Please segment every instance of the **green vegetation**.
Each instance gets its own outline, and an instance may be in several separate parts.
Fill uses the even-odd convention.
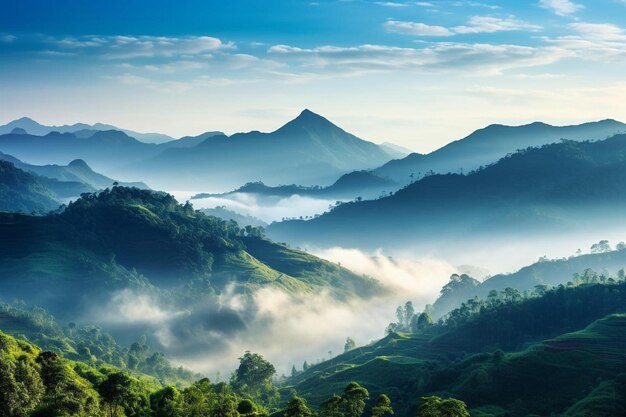
[[[286,390],[294,389],[314,405],[320,405],[350,381],[358,381],[374,395],[386,394],[393,399],[395,414],[414,417],[420,408],[420,397],[454,398],[465,403],[473,416],[577,415],[591,415],[589,410],[611,410],[597,415],[620,415],[625,401],[622,373],[626,366],[626,315],[617,313],[626,313],[626,283],[615,277],[594,281],[590,271],[579,275],[578,285],[536,289],[535,293],[526,295],[511,289],[494,294],[486,300],[474,299],[470,300],[438,322],[413,329],[413,333],[392,332],[378,342],[351,350],[333,359],[316,365],[290,378]],[[402,306],[399,316],[406,323],[406,306]],[[413,317],[419,317],[424,313],[414,313]]]
[[[93,367],[114,366],[135,374],[146,374],[154,377],[163,383],[175,385],[181,387],[199,378],[199,375],[180,367],[173,367],[167,360],[162,353],[152,352],[143,336],[127,348],[120,346],[111,335],[104,332],[97,326],[93,325],[78,326],[72,322],[66,326],[62,326],[42,308],[36,307],[29,308],[24,303],[16,303],[10,304],[0,303],[0,330],[17,338],[25,339],[45,350],[53,352],[71,360],[78,361]]]
[[[263,229],[249,226],[241,228],[234,222],[207,216],[193,209],[190,204],[180,205],[170,194],[117,186],[95,194],[86,194],[68,206],[62,213],[40,217],[12,214],[0,214],[0,290],[4,297],[23,299],[30,304],[39,305],[70,321],[77,313],[100,300],[107,299],[113,291],[127,288],[147,291],[163,296],[175,304],[185,304],[209,294],[219,294],[228,285],[234,285],[237,292],[248,293],[266,286],[280,288],[294,295],[303,295],[324,289],[337,298],[356,295],[367,298],[381,289],[374,280],[356,275],[334,264],[264,239]],[[32,292],[33,287],[43,291]]]
[[[60,204],[55,194],[46,185],[44,180],[32,174],[23,171],[17,168],[10,162],[0,160],[0,212],[5,211],[29,213],[44,213],[58,208]]]

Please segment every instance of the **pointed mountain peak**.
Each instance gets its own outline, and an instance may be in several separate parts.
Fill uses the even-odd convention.
[[[311,128],[326,128],[326,129],[330,128],[339,129],[337,126],[324,117],[320,115],[315,113],[308,109],[304,109],[297,117],[286,124],[279,130],[282,130],[286,128],[300,128],[304,127]]]

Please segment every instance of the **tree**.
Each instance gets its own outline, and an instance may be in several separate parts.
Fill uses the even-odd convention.
[[[183,404],[180,392],[174,386],[168,386],[152,394],[150,400],[152,409],[155,417],[179,417],[182,411]]]
[[[622,241],[616,245],[616,250],[620,251],[626,249],[626,243]]]
[[[412,318],[413,317],[415,313],[415,309],[411,301],[407,301],[405,304],[404,309],[405,326],[408,327]]]
[[[344,353],[354,349],[356,346],[355,340],[353,338],[349,337],[346,340],[344,347]]]
[[[244,399],[239,402],[239,403],[237,407],[237,410],[239,414],[243,416],[250,415],[254,414],[256,411],[256,407],[254,403],[250,400],[248,399]]]
[[[367,399],[369,398],[369,391],[355,382],[351,382],[345,389],[342,398],[342,409],[345,417],[360,417],[363,413],[365,409]]]
[[[591,253],[604,253],[612,251],[608,241],[608,240],[602,240],[590,246]]]
[[[147,401],[139,391],[136,381],[124,372],[115,372],[108,375],[104,381],[98,387],[98,391],[102,399],[106,406],[107,416],[114,417],[125,414],[133,414],[144,406]]]
[[[313,415],[312,411],[308,407],[305,399],[297,396],[294,396],[288,403],[284,413],[284,417],[309,417]]]
[[[22,357],[17,360],[8,355],[0,354],[0,416],[13,417],[26,417],[38,405],[44,393],[44,387],[40,377],[35,368],[34,364],[25,357]]]
[[[309,366],[306,360],[305,360],[303,364],[303,371],[304,371],[308,370]]]
[[[443,399],[437,396],[421,397],[421,403],[418,409],[417,417],[470,417],[466,404],[462,401],[453,398]]]
[[[240,364],[235,373],[235,381],[238,386],[245,386],[252,389],[258,389],[266,383],[271,381],[271,379],[276,373],[275,367],[267,361],[259,354],[246,351],[243,357],[239,358]]]
[[[296,368],[294,364],[292,367],[291,373],[291,377],[295,377],[297,374],[298,373]]]
[[[391,401],[387,395],[381,394],[378,398],[375,404],[372,408],[371,417],[381,417],[388,414],[390,415],[395,414],[391,406]]]
[[[419,329],[423,329],[432,325],[432,319],[425,311],[418,316],[417,323],[417,328]]]
[[[327,400],[320,405],[320,417],[342,417],[343,415],[341,408],[342,404],[342,398],[334,394],[331,398]]]

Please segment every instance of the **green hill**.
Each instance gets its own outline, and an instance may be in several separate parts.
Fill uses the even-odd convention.
[[[549,415],[553,412],[559,415],[570,408],[574,410],[594,403],[594,396],[623,385],[623,377],[619,376],[626,364],[626,315],[620,314],[626,311],[626,283],[608,285],[587,285],[571,288],[559,287],[542,296],[516,301],[503,298],[486,303],[464,305],[450,315],[446,321],[411,334],[392,333],[380,341],[356,349],[312,367],[290,379],[286,392],[292,388],[315,404],[319,404],[341,390],[349,381],[357,381],[369,390],[372,398],[384,392],[393,398],[397,416],[413,416],[420,397],[431,394],[458,398],[466,402],[474,411],[473,415],[514,416],[516,408],[524,407],[523,417],[528,414]],[[626,393],[622,392],[611,399],[616,404],[626,402]]]
[[[0,160],[0,212],[18,212],[29,213],[33,212],[40,213],[46,212],[57,209],[60,204],[55,193],[47,186],[46,181],[41,178],[16,168],[12,163],[6,161]]]
[[[218,294],[230,285],[243,294],[267,286],[283,289],[294,296],[325,290],[337,298],[357,296],[367,297],[381,290],[374,280],[356,275],[336,265],[313,256],[266,240],[261,229],[249,227],[242,229],[234,222],[229,222],[194,211],[190,205],[181,205],[168,194],[133,188],[116,187],[99,193],[86,195],[71,203],[62,214],[39,217],[11,214],[0,214],[0,292],[4,298],[17,297],[52,310],[55,315],[85,308],[116,290],[127,288],[136,288],[154,291],[173,291],[181,297],[197,298],[211,293]],[[177,297],[171,296],[172,302],[180,301]]]

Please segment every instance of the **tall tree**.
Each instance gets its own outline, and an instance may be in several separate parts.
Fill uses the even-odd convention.
[[[356,343],[354,339],[350,337],[349,336],[346,340],[344,347],[344,353],[354,349],[356,347]]]
[[[284,413],[284,417],[309,417],[313,415],[312,411],[308,407],[305,399],[297,396],[294,396],[288,403]]]
[[[371,417],[381,417],[386,415],[390,415],[395,414],[391,406],[391,401],[387,395],[381,394],[378,398],[375,404],[372,408]]]
[[[452,398],[443,399],[443,398],[436,396],[431,396],[427,397],[422,397],[420,406],[418,407],[417,417],[470,417],[466,404],[462,401]]]

